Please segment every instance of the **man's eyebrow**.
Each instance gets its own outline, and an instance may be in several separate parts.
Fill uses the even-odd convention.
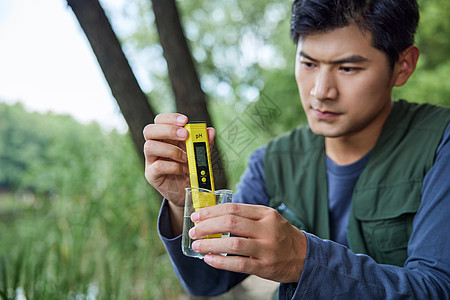
[[[351,56],[336,60],[329,61],[325,61],[325,63],[332,64],[354,63],[359,63],[367,61],[368,59],[362,56],[358,55],[351,55]],[[312,57],[302,51],[299,54],[300,56],[305,57],[305,58],[314,62],[319,62],[319,60]]]

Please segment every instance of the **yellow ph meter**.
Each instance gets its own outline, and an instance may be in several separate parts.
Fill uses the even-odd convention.
[[[209,145],[206,122],[188,122],[184,128],[190,133],[186,141],[186,148],[190,178],[191,187],[196,189],[192,190],[192,198],[194,210],[196,211],[201,208],[211,206],[216,204],[216,199],[214,194],[210,192],[201,190],[203,189],[211,191],[214,191],[214,183]],[[206,238],[214,238],[221,237],[222,234],[207,235]]]
[[[196,188],[208,189],[209,190],[214,191],[214,184],[209,144],[206,126],[206,122],[189,122],[185,125],[185,129],[190,133],[186,141],[186,149],[187,153],[191,187]]]

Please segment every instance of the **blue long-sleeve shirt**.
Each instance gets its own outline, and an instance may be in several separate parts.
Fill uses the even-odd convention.
[[[408,245],[408,257],[403,267],[379,264],[367,255],[355,254],[346,247],[345,230],[347,226],[349,205],[353,187],[367,160],[368,156],[349,166],[337,166],[327,160],[327,170],[329,191],[338,189],[340,193],[330,193],[330,225],[337,229],[332,231],[331,240],[324,240],[306,232],[308,250],[302,274],[299,283],[281,284],[279,290],[279,299],[359,299],[363,298],[380,299],[450,299],[450,224],[450,125],[449,125],[437,150],[435,162],[424,178],[421,203],[413,223],[413,229]],[[184,256],[181,251],[181,237],[173,237],[171,231],[167,203],[163,202],[158,225],[161,238],[171,258],[175,270],[185,288],[192,294],[207,296],[213,296],[224,292],[244,279],[247,275],[212,268],[201,260]],[[261,147],[250,156],[248,169],[244,173],[233,197],[233,202],[268,205],[268,198],[265,188],[263,161],[266,147]],[[333,196],[339,194],[339,199]]]

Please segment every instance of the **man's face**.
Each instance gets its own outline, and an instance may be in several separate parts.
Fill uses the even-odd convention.
[[[356,25],[352,25],[328,32],[308,35],[299,39],[296,62],[295,73],[302,103],[305,112],[311,129],[315,134],[333,138],[338,137],[348,137],[373,133],[372,128],[380,128],[384,122],[391,109],[391,93],[393,85],[392,73],[385,54],[372,46],[370,33],[362,33]]]

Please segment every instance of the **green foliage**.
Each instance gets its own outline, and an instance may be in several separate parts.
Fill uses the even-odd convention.
[[[422,67],[426,69],[432,70],[449,60],[450,46],[450,22],[448,21],[450,17],[450,2],[446,0],[418,0],[420,7],[420,21],[416,40],[421,50]]]
[[[3,104],[0,107],[0,161],[1,165],[0,172],[0,186],[14,189],[18,187],[27,168],[26,161],[32,161],[38,159],[39,155],[39,151],[42,146],[48,143],[48,140],[43,139],[37,140],[36,138],[36,143],[28,144],[28,142],[35,134],[36,127],[32,126],[35,122],[31,115],[28,119],[29,123],[23,121],[17,122],[17,120],[26,120],[23,108],[18,104],[12,107]]]
[[[262,79],[265,70],[277,71],[286,68],[286,53],[292,53],[293,46],[289,39],[289,21],[291,2],[287,0],[279,1],[257,1],[253,0],[241,1],[215,1],[197,0],[193,1],[177,1],[184,30],[197,66],[203,88],[212,101],[223,101],[234,104],[243,101],[243,105],[258,98],[258,91],[264,88],[265,83]],[[151,104],[160,112],[175,111],[173,96],[167,76],[167,68],[154,24],[154,17],[150,1],[144,0],[135,0],[125,3],[122,13],[106,8],[111,18],[121,18],[124,22],[133,24],[132,29],[123,34],[119,23],[114,27],[122,40],[124,49],[142,84],[149,93]]]
[[[394,98],[400,98],[407,99],[414,102],[423,103],[429,103],[443,106],[450,107],[450,86],[446,79],[450,71],[450,59],[448,59],[433,69],[427,69],[421,66],[419,66],[415,73],[408,81],[408,83],[394,91]]]
[[[0,129],[2,141],[0,170],[4,189],[0,196],[0,299],[15,299],[21,292],[28,299],[75,299],[95,296],[99,299],[173,299],[181,290],[155,228],[160,202],[145,180],[142,165],[129,137],[115,132],[105,132],[96,124],[80,125],[68,116],[42,115],[26,112],[20,105],[8,106],[0,103]],[[8,166],[11,176],[5,171],[4,166]]]
[[[450,98],[449,96],[450,88],[447,77],[450,71],[450,41],[447,36],[450,36],[450,22],[446,21],[450,18],[450,2],[446,0],[419,0],[420,10],[421,16],[418,31],[416,37],[416,41],[421,53],[419,59],[418,67],[413,75],[403,87],[394,90],[394,98],[401,98],[416,102],[425,103],[430,103],[450,107]]]

